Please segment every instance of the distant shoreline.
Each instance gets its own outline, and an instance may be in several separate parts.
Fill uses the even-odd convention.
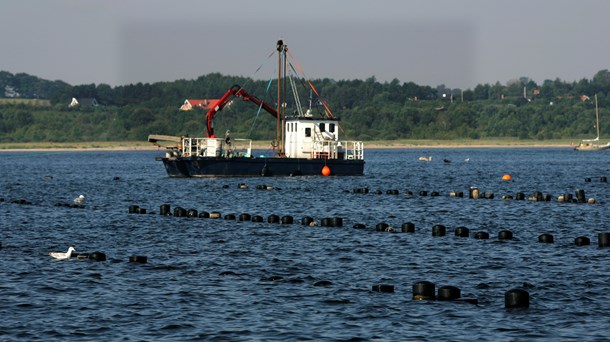
[[[573,148],[578,141],[556,140],[546,141],[524,140],[492,139],[488,140],[397,140],[364,142],[365,149],[411,149],[474,148],[478,149],[491,148]],[[158,147],[146,142],[75,142],[73,143],[0,143],[0,152],[67,152],[72,151],[76,152],[87,151],[164,151],[165,147]],[[271,149],[269,141],[253,141],[252,148],[258,150],[264,150]]]

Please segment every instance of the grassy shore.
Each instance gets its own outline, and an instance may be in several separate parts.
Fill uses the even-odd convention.
[[[578,141],[577,139],[569,140],[527,140],[496,138],[498,139],[480,139],[474,140],[470,139],[448,140],[377,140],[364,142],[365,148],[370,149],[397,148],[414,148],[418,149],[429,148],[529,148],[552,147],[567,147],[574,146]],[[142,150],[156,150],[163,149],[144,141],[127,141],[123,142],[65,142],[61,143],[49,142],[7,143],[0,143],[0,151],[52,151],[115,150],[119,151]],[[253,141],[253,149],[271,149],[271,145],[269,141]]]
[[[50,107],[51,105],[50,100],[40,99],[33,99],[13,98],[0,98],[0,104],[4,105],[9,104],[13,105],[18,104],[37,107]]]
[[[479,139],[475,140],[471,139],[435,140],[429,140],[425,139],[417,140],[413,139],[401,140],[380,140],[365,142],[365,147],[372,148],[518,148],[522,147],[525,148],[529,147],[533,148],[546,147],[569,147],[575,145],[580,141],[576,139],[546,140],[521,139],[507,138],[494,138],[492,139]]]
[[[155,150],[158,148],[147,142],[124,141],[126,142],[44,142],[11,143],[0,143],[0,151],[72,151],[95,150]]]

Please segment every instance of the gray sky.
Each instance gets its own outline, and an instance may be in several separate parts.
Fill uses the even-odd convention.
[[[540,84],[546,79],[573,81],[593,77],[597,71],[610,68],[610,0],[336,0],[223,0],[211,1],[193,0],[171,1],[149,0],[3,0],[0,9],[0,28],[2,35],[0,70],[29,73],[50,80],[62,80],[72,84],[106,83],[111,85],[192,79],[211,72],[267,79],[274,76],[269,72],[254,74],[258,66],[269,61],[267,57],[275,48],[276,40],[283,39],[308,78],[363,79],[374,76],[380,81],[397,80],[432,86],[443,84],[452,88],[472,88],[477,84],[505,82],[524,76]]]

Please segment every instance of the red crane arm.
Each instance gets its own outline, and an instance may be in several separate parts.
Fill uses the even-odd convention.
[[[217,112],[221,110],[229,103],[232,96],[241,97],[245,101],[250,101],[256,105],[261,107],[276,118],[278,117],[277,110],[272,107],[265,102],[261,100],[256,97],[251,95],[238,85],[233,85],[218,101],[215,106],[208,111],[206,115],[207,128],[206,137],[211,138],[215,138],[213,126],[213,119]]]

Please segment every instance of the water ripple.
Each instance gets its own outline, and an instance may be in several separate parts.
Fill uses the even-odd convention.
[[[440,149],[424,153],[458,161],[470,158],[470,163],[422,163],[416,160],[423,150],[370,150],[364,177],[323,178],[319,177],[220,179],[168,179],[151,152],[4,153],[0,165],[0,198],[0,260],[0,314],[4,318],[0,334],[8,340],[207,340],[322,340],[349,341],[388,340],[556,340],[605,340],[608,294],[607,249],[597,247],[597,234],[608,229],[608,185],[595,181],[585,184],[584,177],[608,176],[608,155],[579,154],[559,149],[505,150]],[[478,299],[478,303],[412,300],[412,284],[422,280],[459,287],[464,298]],[[258,223],[219,219],[196,219],[159,216],[159,206],[164,203],[211,212],[262,215],[266,222]],[[47,252],[64,249],[75,244],[79,253],[105,252],[107,262],[88,260],[52,261]],[[529,309],[505,310],[503,293],[512,288],[523,288],[531,294]],[[595,205],[557,203],[555,196],[581,189],[599,202]],[[301,217],[343,217],[343,227],[311,227],[299,225]],[[523,192],[529,197],[535,190],[554,195],[552,202],[501,200],[501,195]],[[85,209],[55,206],[83,193],[88,197]],[[473,186],[496,195],[494,199],[468,199],[468,189]],[[270,214],[294,216],[294,225],[266,223]],[[373,292],[373,284],[394,284],[394,293]],[[453,230],[461,225],[470,229],[469,238],[454,237]],[[129,204],[148,209],[149,215],[128,214]],[[574,246],[576,236],[589,236],[591,246]],[[446,225],[446,236],[432,236],[433,225]],[[396,233],[374,231],[381,221],[391,225]],[[415,233],[399,233],[402,223],[415,223]],[[539,234],[553,234],[554,244],[538,243]],[[498,241],[500,230],[513,231],[513,240]],[[145,254],[147,264],[130,263],[128,257]],[[489,232],[489,240],[473,239],[475,231]],[[450,191],[464,191],[465,198],[449,197]],[[439,196],[419,196],[421,190],[439,192]],[[513,182],[501,182],[503,172],[513,175]],[[270,184],[275,190],[256,190],[258,184]],[[353,188],[370,188],[369,194],[353,193]],[[400,195],[386,195],[387,189],[399,189]],[[365,224],[366,229],[352,229],[355,223]],[[237,189],[239,182],[250,185],[249,189]],[[23,198],[32,204],[10,203]],[[87,177],[73,171],[76,164]],[[416,195],[405,196],[408,189]]]

